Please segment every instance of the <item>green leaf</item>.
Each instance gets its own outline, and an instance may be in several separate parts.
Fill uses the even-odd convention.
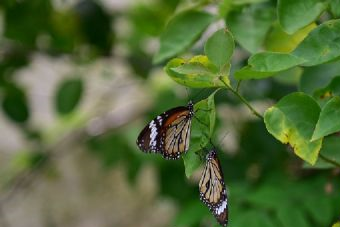
[[[206,146],[209,142],[214,130],[215,123],[216,113],[215,109],[214,96],[217,90],[206,99],[202,100],[194,105],[195,115],[192,123],[191,132],[190,147],[187,153],[183,157],[185,168],[185,175],[189,178],[196,169],[200,166],[201,162],[200,158],[195,152]]]
[[[280,209],[279,208],[277,214],[278,218],[281,223],[283,227],[290,227],[295,226],[304,227],[308,227],[309,225],[307,219],[307,218],[301,210],[296,208],[295,206],[284,204],[283,203]]]
[[[283,71],[298,65],[304,62],[304,59],[299,58],[294,56],[290,54],[283,53],[267,52],[262,52],[264,53],[259,53],[252,56],[248,59],[248,65],[240,70],[235,72],[235,78],[240,79],[260,79],[268,77],[273,75],[281,71]]]
[[[340,16],[340,0],[334,0],[330,1],[330,10],[334,17],[335,17],[339,18]]]
[[[299,45],[292,53],[294,55],[301,58],[303,58],[307,61],[303,64],[306,66],[311,66],[321,64],[335,59],[340,57],[340,19],[336,20],[330,20],[325,22],[309,33],[309,34]]]
[[[24,123],[28,120],[30,113],[29,115],[29,110],[25,93],[19,88],[14,85],[10,84],[6,86],[4,96],[2,102],[2,107],[4,112],[10,120],[11,120],[17,123]]]
[[[216,31],[207,41],[205,45],[205,53],[210,61],[220,68],[230,62],[231,57],[233,53],[235,45],[234,42],[233,38],[231,34],[228,30],[224,29],[223,29]]]
[[[320,154],[321,154],[330,160],[340,163],[340,136],[338,135],[333,135],[331,136],[325,137],[323,140],[322,149],[321,147]],[[312,166],[306,163],[303,167],[310,168],[332,168],[336,167],[332,164],[320,158],[319,158],[316,163]]]
[[[279,21],[284,30],[289,34],[292,34],[316,20],[319,16],[326,8],[327,4],[319,0],[278,0],[278,13]]]
[[[320,112],[320,108],[316,102],[309,96],[303,93],[293,93],[283,98],[274,106],[266,110],[264,117],[264,121],[266,125],[268,132],[281,142],[285,144],[290,144],[294,150],[295,154],[312,165],[316,162],[322,143],[322,139],[311,142],[310,141],[312,135]]]
[[[312,30],[317,26],[315,23],[313,23],[296,32],[292,34],[289,34],[284,31],[278,22],[276,22],[272,27],[266,38],[265,45],[266,49],[269,51],[285,53],[288,53],[294,50],[298,45],[309,33]]]
[[[233,35],[235,39],[243,48],[252,53],[254,53],[260,49],[263,43],[267,33],[275,17],[275,12],[273,8],[267,8],[261,7],[252,6],[244,8],[239,11],[234,11],[229,14],[226,20],[228,27]]]
[[[159,63],[165,60],[178,54],[183,51],[191,45],[198,39],[200,35],[205,29],[214,19],[213,15],[204,12],[192,11],[187,11],[177,15],[171,19],[165,29],[160,38],[160,49],[154,57],[153,62],[155,63]]]
[[[79,102],[83,93],[83,82],[81,79],[75,78],[77,79],[68,79],[62,82],[57,90],[55,101],[56,109],[59,114],[63,115],[68,114],[73,111]]]
[[[226,83],[229,84],[229,80],[228,77],[230,65],[229,64],[224,68],[225,75],[219,75],[219,71],[214,64],[211,63],[206,56],[196,56],[189,60],[185,60],[180,58],[175,58],[168,62],[164,69],[169,76],[176,82],[185,86],[195,88],[218,87],[223,87],[225,86],[221,79]]]
[[[311,140],[313,141],[321,138],[330,134],[340,131],[340,97],[333,97],[332,99],[328,101],[321,111],[318,122],[317,121],[316,127]]]
[[[338,62],[334,62],[320,65],[317,66],[309,67],[304,68],[304,71],[301,77],[301,79],[299,85],[299,90],[309,94],[313,94],[315,91],[325,87],[330,83],[332,79],[338,75],[339,75],[340,69],[340,61],[336,61]]]

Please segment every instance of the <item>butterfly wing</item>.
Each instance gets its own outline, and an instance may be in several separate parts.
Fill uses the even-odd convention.
[[[228,209],[227,198],[224,180],[222,171],[220,163],[215,150],[213,149],[208,153],[205,167],[201,178],[199,184],[200,198],[209,208],[217,220],[221,225],[226,226],[228,222]]]
[[[186,108],[171,115],[165,122],[162,132],[161,142],[162,148],[162,154],[164,158],[169,159],[179,159],[180,155],[186,152],[189,148],[192,114],[188,108]]]
[[[180,106],[169,110],[158,116],[149,123],[142,131],[139,135],[137,141],[137,145],[142,151],[147,152],[161,153],[165,158],[170,159],[175,159],[179,158],[179,155],[187,150],[188,150],[190,135],[191,117],[192,113],[189,107]]]

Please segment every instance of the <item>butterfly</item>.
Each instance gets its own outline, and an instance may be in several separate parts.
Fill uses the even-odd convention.
[[[224,226],[227,226],[228,220],[228,206],[226,190],[225,186],[224,179],[220,163],[217,154],[216,149],[211,149],[206,157],[206,164],[201,178],[199,182],[199,186],[200,198],[202,202],[206,204],[219,223]]]
[[[194,115],[194,105],[190,100],[188,104],[189,105],[185,106],[176,107],[166,111],[158,116],[149,123],[140,133],[136,142],[139,148],[144,152],[151,152],[158,153],[162,154],[165,159],[177,159],[184,153],[189,149],[189,145],[191,128],[191,122]]]

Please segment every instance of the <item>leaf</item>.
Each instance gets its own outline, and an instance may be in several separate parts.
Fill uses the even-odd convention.
[[[189,178],[196,169],[200,166],[201,162],[200,158],[195,152],[201,149],[206,146],[209,142],[214,130],[215,123],[216,113],[215,109],[214,96],[217,90],[206,99],[202,100],[194,105],[195,115],[192,123],[191,132],[190,147],[187,153],[183,157],[185,168],[185,175]]]
[[[326,137],[323,140],[322,149],[321,147],[320,153],[328,159],[334,161],[338,163],[340,163],[340,135],[336,134],[338,135],[334,135]],[[316,163],[312,166],[306,163],[304,166],[306,168],[332,168],[336,167],[332,164],[320,158],[319,158]]]
[[[26,96],[24,92],[19,88],[14,85],[10,84],[5,87],[5,91],[2,102],[2,107],[4,112],[10,120],[11,120],[17,123],[25,123],[29,118],[30,114]]]
[[[312,30],[317,26],[315,23],[313,23],[296,32],[292,34],[289,34],[285,32],[279,24],[280,23],[275,23],[272,27],[266,38],[265,45],[266,49],[269,51],[285,53],[288,53],[294,50],[298,45],[309,33]]]
[[[243,10],[230,12],[226,20],[228,27],[233,35],[235,39],[243,48],[252,53],[254,53],[260,49],[263,43],[267,33],[275,17],[275,12],[273,8],[269,8],[251,6],[241,9]]]
[[[319,16],[326,8],[327,4],[319,0],[278,0],[278,15],[279,21],[284,30],[289,34],[292,34],[316,20]]]
[[[77,79],[68,79],[62,82],[57,90],[55,101],[56,109],[59,114],[63,115],[68,114],[73,111],[79,102],[83,93],[83,82],[81,79],[75,78]]]
[[[217,87],[223,87],[225,86],[221,79],[226,83],[229,84],[229,80],[228,77],[230,65],[228,64],[224,70],[226,74],[222,76],[219,76],[219,71],[214,64],[211,63],[206,56],[196,56],[189,60],[185,60],[180,58],[175,58],[168,62],[164,69],[171,78],[178,83],[188,87],[196,88]]]
[[[318,90],[327,86],[335,76],[339,75],[340,69],[340,61],[336,61],[338,62],[334,62],[320,65],[311,67],[308,67],[304,68],[304,71],[301,77],[301,79],[299,85],[299,90],[309,94],[313,94],[316,90]]]
[[[335,96],[331,100],[330,99],[322,109],[314,132],[311,141],[314,141],[330,134],[340,131],[340,97]]]
[[[175,16],[171,19],[165,29],[160,38],[160,47],[158,53],[154,56],[153,63],[159,63],[183,51],[191,45],[198,39],[200,35],[205,29],[214,19],[213,15],[204,12],[192,11],[186,11]]]
[[[280,209],[278,209],[277,214],[279,220],[282,224],[283,227],[290,227],[295,226],[304,227],[308,227],[309,225],[307,221],[307,217],[304,214],[300,209],[296,209],[296,207],[291,205],[283,204],[282,205]]]
[[[230,62],[231,57],[233,53],[235,45],[234,42],[233,38],[231,34],[228,30],[224,29],[223,29],[216,31],[207,41],[205,45],[205,53],[210,61],[220,68]]]
[[[283,53],[267,52],[262,52],[264,53],[259,53],[252,56],[248,59],[248,65],[240,70],[235,72],[235,79],[260,79],[268,77],[273,75],[278,72],[283,71],[298,65],[304,62],[304,60],[296,57],[290,54]]]
[[[316,161],[322,144],[322,139],[311,142],[310,141],[312,135],[320,112],[320,108],[316,102],[309,96],[303,93],[296,92],[288,95],[283,98],[274,106],[266,110],[264,117],[264,121],[266,125],[268,132],[281,142],[285,144],[289,143],[292,147],[296,155],[313,165]]]
[[[309,34],[299,45],[292,53],[294,55],[301,58],[303,58],[307,61],[303,64],[306,66],[311,66],[321,64],[335,59],[340,57],[340,19],[336,20],[330,20],[325,22],[309,33]]]

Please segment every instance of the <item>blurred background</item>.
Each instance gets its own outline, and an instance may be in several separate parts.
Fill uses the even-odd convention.
[[[209,90],[188,90],[172,81],[163,71],[164,64],[152,65],[152,58],[159,46],[158,38],[169,18],[183,5],[196,4],[200,1],[160,0],[0,0],[0,96],[1,100],[0,123],[0,227],[106,227],[219,226],[204,204],[199,201],[198,184],[202,168],[189,179],[185,177],[183,160],[167,161],[159,155],[148,155],[139,151],[135,143],[138,134],[145,124],[158,114],[172,107],[186,104],[191,97],[196,102],[211,94]],[[306,168],[287,146],[281,144],[268,134],[263,123],[257,119],[233,96],[221,90],[216,96],[217,119],[215,137],[229,195],[230,227],[288,227],[329,226],[336,221],[340,212],[339,169],[329,169],[315,170]],[[260,113],[289,92],[297,90],[297,80],[304,72],[296,67],[291,73],[266,80],[243,82],[241,92]],[[211,25],[191,51],[202,54],[204,41],[210,34],[223,26],[223,22]],[[250,53],[238,46],[233,57],[234,67],[242,67]],[[212,5],[208,10],[217,11]]]

